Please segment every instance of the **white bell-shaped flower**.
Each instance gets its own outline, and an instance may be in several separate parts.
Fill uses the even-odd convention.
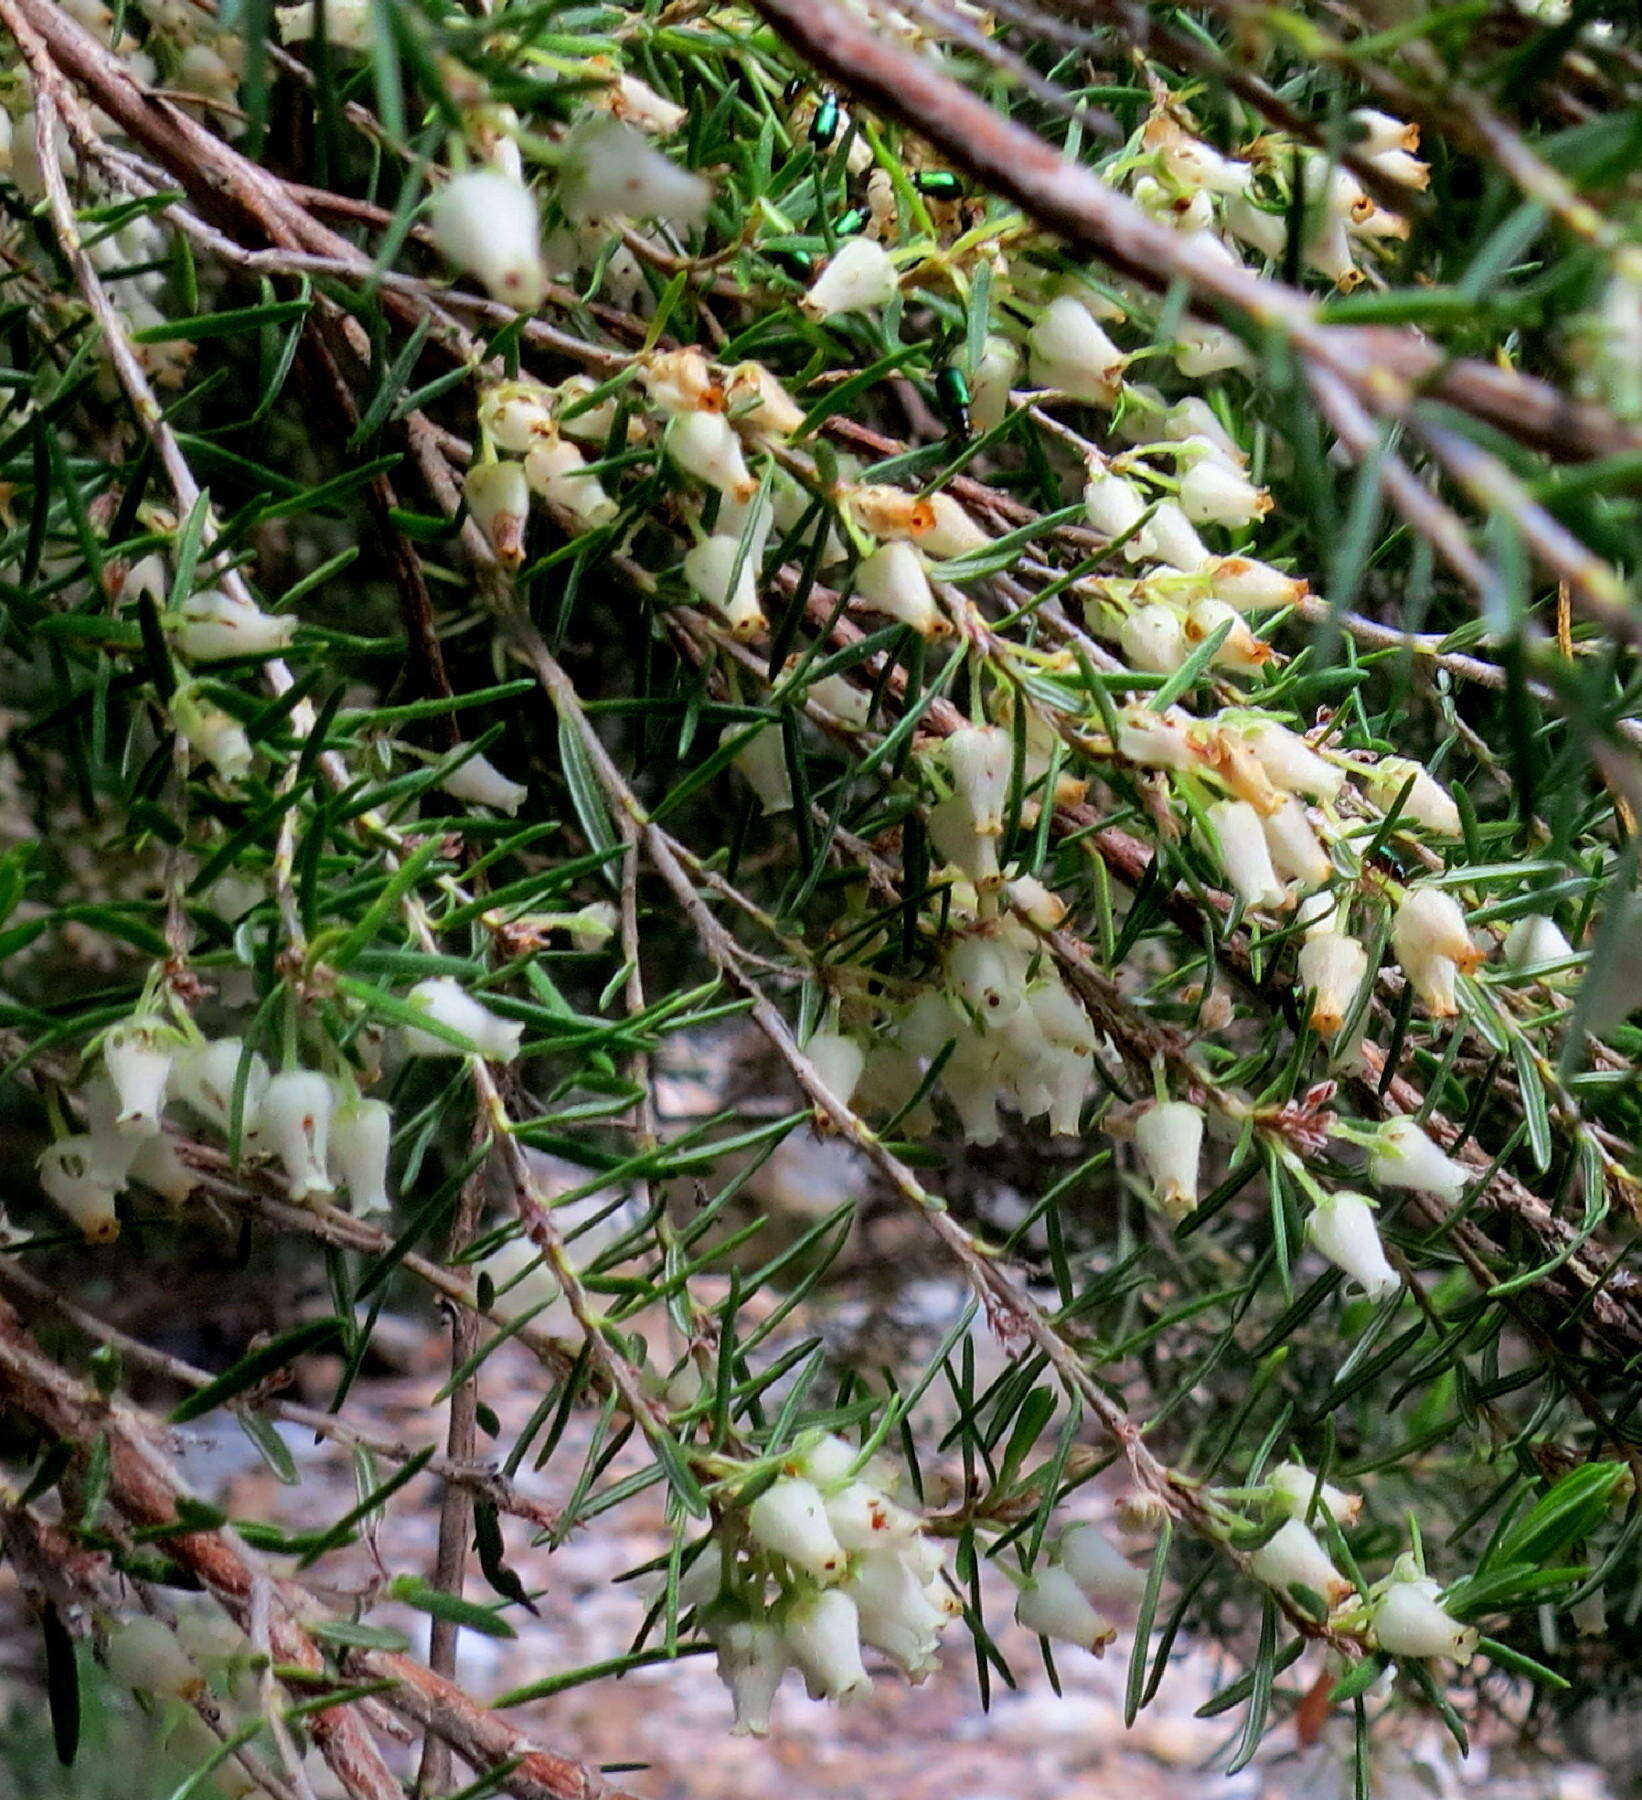
[[[523,470],[528,488],[550,506],[558,508],[587,529],[597,529],[613,521],[620,510],[595,474],[587,473],[587,460],[578,446],[569,439],[567,425],[562,431],[558,427],[539,435],[524,453]]]
[[[554,430],[554,390],[534,380],[520,379],[493,383],[482,390],[478,405],[478,418],[498,450],[514,455],[524,455],[540,435]]]
[[[1400,804],[1399,821],[1404,825],[1413,824],[1438,836],[1459,837],[1463,829],[1459,808],[1451,795],[1422,765],[1410,759],[1383,756],[1375,764],[1360,771],[1364,782],[1377,804],[1388,811],[1412,777],[1412,785]]]
[[[796,1597],[782,1612],[780,1622],[787,1650],[804,1675],[810,1698],[843,1702],[870,1690],[871,1680],[862,1661],[859,1618],[854,1601],[841,1588],[830,1588]]]
[[[716,535],[701,540],[686,553],[682,564],[685,580],[699,599],[719,612],[737,638],[756,637],[766,622],[758,599],[756,559],[750,554],[743,555],[738,538]]]
[[[410,1006],[469,1041],[471,1052],[489,1061],[510,1062],[517,1058],[524,1029],[523,1023],[501,1018],[468,993],[454,977],[432,977],[416,984],[406,997]],[[412,1027],[404,1028],[405,1049],[414,1056],[449,1057],[464,1054],[464,1049],[441,1037]]]
[[[1142,767],[1178,771],[1197,766],[1202,761],[1188,734],[1184,723],[1174,714],[1160,715],[1140,705],[1133,705],[1121,711],[1115,747],[1119,755]]]
[[[516,569],[523,561],[530,502],[530,490],[523,464],[512,459],[473,463],[464,476],[463,491],[469,512],[503,566]]]
[[[1254,634],[1237,609],[1210,594],[1193,600],[1183,621],[1186,642],[1193,648],[1210,638],[1224,625],[1227,632],[1212,656],[1213,665],[1245,673],[1257,672],[1270,662],[1274,654],[1272,644]]]
[[[746,361],[734,367],[724,389],[730,418],[738,427],[766,437],[785,438],[796,432],[806,416],[805,410],[795,402],[776,376],[758,361]]]
[[[668,428],[666,443],[669,456],[684,472],[732,499],[748,500],[757,492],[758,483],[748,470],[736,432],[723,412],[699,410],[679,413]]]
[[[791,1658],[781,1629],[765,1617],[730,1618],[721,1624],[709,1623],[708,1629],[717,1650],[717,1673],[730,1692],[734,1713],[733,1736],[768,1736],[772,1703]]]
[[[332,1116],[329,1149],[330,1168],[333,1179],[346,1188],[355,1216],[391,1211],[392,1203],[386,1187],[393,1126],[392,1108],[385,1102],[355,1095],[340,1102]]]
[[[865,1067],[865,1049],[858,1040],[837,1031],[818,1031],[811,1036],[804,1048],[806,1054],[825,1087],[847,1106],[855,1092]]]
[[[1504,944],[1504,959],[1513,970],[1566,960],[1574,955],[1573,947],[1554,919],[1546,914],[1530,914],[1516,921],[1508,931]]]
[[[721,747],[745,739],[733,757],[734,765],[758,797],[763,815],[768,816],[790,811],[794,802],[783,734],[779,726],[772,724],[763,725],[749,737],[745,724],[726,727],[719,740]]]
[[[1207,817],[1215,836],[1219,859],[1228,881],[1244,905],[1279,907],[1286,901],[1286,891],[1274,868],[1260,813],[1246,800],[1222,800],[1207,807]]]
[[[932,523],[918,537],[917,541],[926,554],[938,560],[945,560],[976,553],[989,547],[994,541],[959,502],[947,493],[937,492],[926,497],[933,516]]]
[[[1072,398],[1108,409],[1118,400],[1127,359],[1077,298],[1068,294],[1052,299],[1028,334],[1030,377],[1035,385],[1060,391]]]
[[[1277,810],[1263,817],[1262,826],[1274,867],[1279,875],[1313,887],[1327,882],[1334,873],[1333,865],[1314,828],[1304,802],[1290,795]]]
[[[1237,728],[1273,785],[1283,791],[1316,800],[1331,799],[1338,795],[1345,779],[1344,771],[1320,757],[1299,735],[1274,720],[1253,720]]]
[[[1066,1642],[1100,1656],[1116,1636],[1115,1628],[1096,1610],[1067,1569],[1053,1563],[1037,1570],[1018,1592],[1015,1610],[1016,1621],[1024,1628],[1054,1640]]]
[[[807,1573],[824,1577],[838,1576],[844,1569],[845,1555],[830,1524],[822,1494],[813,1482],[801,1477],[782,1477],[765,1490],[747,1509],[747,1531],[758,1544]]]
[[[264,613],[248,596],[210,589],[194,593],[183,602],[178,613],[177,641],[180,652],[191,661],[210,661],[242,656],[276,653],[288,647],[295,633],[296,619]]]
[[[1400,1291],[1401,1281],[1385,1255],[1374,1218],[1373,1204],[1363,1194],[1340,1189],[1316,1204],[1306,1220],[1306,1236],[1313,1246],[1342,1272],[1371,1300],[1382,1300]]]
[[[624,120],[608,117],[581,120],[566,140],[561,172],[560,199],[567,216],[574,220],[602,219],[613,216],[635,219],[659,219],[690,226],[702,220],[712,196],[712,185],[702,176],[679,167],[648,141],[643,132]]]
[[[1131,1564],[1103,1533],[1091,1524],[1079,1523],[1068,1528],[1061,1534],[1056,1547],[1056,1558],[1090,1601],[1126,1605],[1138,1604],[1148,1584],[1148,1572]]]
[[[1215,455],[1200,455],[1181,476],[1178,494],[1179,503],[1187,518],[1195,525],[1215,525],[1235,530],[1251,524],[1271,510],[1271,496]]]
[[[946,974],[952,989],[987,1026],[998,1026],[1011,1017],[1020,1005],[1024,971],[998,939],[982,933],[961,936],[951,945],[946,958]]]
[[[1203,569],[1212,559],[1193,525],[1177,502],[1170,498],[1158,501],[1132,544],[1134,556],[1163,563],[1172,569],[1187,573]]]
[[[851,312],[873,310],[888,304],[900,290],[894,264],[884,246],[867,237],[855,237],[842,244],[810,287],[803,300],[803,310],[816,320]]]
[[[189,687],[178,687],[171,699],[170,707],[173,723],[195,754],[211,765],[226,783],[238,783],[249,773],[253,759],[253,750],[247,734],[238,721],[220,707],[202,698]]]
[[[919,552],[909,543],[897,540],[884,544],[861,562],[855,573],[855,594],[864,606],[906,625],[928,639],[949,636],[952,626],[938,605]]]
[[[1480,1636],[1475,1628],[1463,1625],[1443,1608],[1439,1583],[1420,1574],[1411,1557],[1400,1557],[1391,1577],[1379,1589],[1370,1614],[1371,1627],[1381,1649],[1390,1655],[1417,1658],[1445,1657],[1463,1665],[1470,1661]]]
[[[1308,1589],[1332,1608],[1354,1592],[1350,1583],[1339,1572],[1311,1530],[1299,1518],[1289,1518],[1249,1560],[1250,1573],[1259,1581],[1286,1596],[1295,1585]]]
[[[1085,514],[1090,526],[1106,538],[1127,537],[1126,550],[1133,548],[1139,554],[1134,532],[1144,515],[1148,504],[1145,494],[1136,483],[1110,469],[1104,462],[1091,459],[1083,494]]]
[[[1038,929],[1047,932],[1057,929],[1065,920],[1069,910],[1065,901],[1036,876],[1014,877],[1005,884],[1005,893],[1011,907]]]
[[[1326,1482],[1319,1484],[1314,1474],[1301,1463],[1285,1462],[1268,1471],[1265,1478],[1274,1508],[1295,1518],[1305,1519],[1315,1496],[1320,1508],[1342,1527],[1354,1523],[1362,1510],[1362,1496],[1348,1492]]]
[[[1204,1119],[1202,1109],[1181,1100],[1156,1103],[1140,1116],[1134,1126],[1135,1144],[1152,1184],[1154,1198],[1167,1217],[1179,1220],[1196,1205]]]
[[[335,1090],[328,1079],[312,1071],[294,1070],[274,1074],[264,1095],[260,1115],[260,1133],[286,1170],[291,1198],[298,1200],[332,1193],[328,1161],[330,1123],[335,1107]]]
[[[109,1673],[122,1685],[160,1698],[192,1701],[204,1695],[207,1683],[203,1673],[182,1648],[175,1633],[160,1619],[142,1614],[116,1623],[109,1633],[104,1658]]]
[[[107,1143],[88,1133],[67,1136],[55,1141],[40,1155],[37,1166],[40,1183],[48,1198],[80,1229],[89,1243],[110,1242],[120,1234],[115,1201],[126,1172],[122,1159],[111,1154]]]
[[[173,1206],[184,1205],[199,1186],[201,1178],[198,1172],[183,1160],[172,1138],[164,1131],[136,1142],[128,1169],[130,1178],[139,1182]]]
[[[1019,349],[1007,339],[990,334],[984,341],[980,357],[969,378],[971,418],[977,429],[984,432],[995,429],[1008,416],[1012,403],[1012,394],[1020,376],[1022,361]]]
[[[200,1115],[225,1134],[231,1129],[233,1100],[243,1064],[245,1073],[241,1106],[242,1134],[251,1135],[257,1128],[262,1100],[269,1082],[269,1071],[261,1055],[247,1051],[242,1039],[231,1037],[211,1040],[182,1054],[174,1072],[174,1091]]]
[[[534,195],[519,182],[495,170],[475,170],[456,176],[437,191],[430,205],[429,224],[436,246],[448,261],[479,280],[491,297],[522,311],[534,310],[546,296],[547,274],[541,255],[539,214]]]
[[[1138,671],[1167,675],[1181,667],[1190,651],[1181,614],[1166,604],[1155,602],[1138,607],[1125,616],[1118,630],[1119,646],[1130,665]]]
[[[483,755],[475,753],[467,756],[444,776],[439,785],[444,792],[459,800],[486,806],[509,816],[514,816],[529,794],[526,787],[507,778]],[[457,745],[457,751],[468,749],[467,745]]]
[[[1466,1165],[1447,1155],[1411,1117],[1399,1116],[1387,1120],[1379,1127],[1369,1158],[1369,1176],[1378,1186],[1427,1192],[1456,1199],[1473,1175]]]
[[[1181,331],[1174,346],[1173,357],[1178,371],[1191,380],[1232,369],[1247,369],[1253,365],[1252,354],[1242,339],[1226,328],[1204,324],[1189,323]]]
[[[115,1097],[116,1111],[113,1123],[117,1131],[138,1136],[152,1135],[161,1129],[161,1116],[181,1042],[176,1032],[151,1017],[135,1017],[108,1030],[101,1042],[102,1063]]]
[[[1297,964],[1300,983],[1313,992],[1309,1025],[1322,1036],[1337,1034],[1360,989],[1369,964],[1366,948],[1353,936],[1339,931],[1325,931],[1310,935],[1300,948]]]
[[[1432,1017],[1444,1018],[1456,1016],[1455,974],[1473,972],[1482,962],[1482,952],[1471,940],[1462,909],[1447,890],[1421,885],[1408,889],[1398,907],[1392,921],[1391,940],[1398,962]]]
[[[1013,763],[1013,743],[1010,732],[996,725],[970,725],[952,732],[945,741],[945,752],[957,794],[978,837],[997,837],[1002,831]]]
[[[1211,559],[1204,567],[1210,578],[1214,595],[1244,612],[1289,606],[1304,598],[1309,590],[1305,580],[1286,576],[1269,564],[1244,556],[1237,555]]]

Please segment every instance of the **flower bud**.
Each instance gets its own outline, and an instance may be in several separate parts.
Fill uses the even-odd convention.
[[[1011,734],[1000,726],[963,726],[949,735],[944,745],[956,792],[978,837],[998,837],[1002,831],[1014,756]]]
[[[939,607],[919,553],[911,544],[899,540],[884,544],[861,562],[855,573],[855,593],[862,605],[908,626],[927,639],[949,636],[953,627]]]
[[[1024,1628],[1049,1638],[1073,1644],[1100,1656],[1116,1636],[1115,1629],[1091,1604],[1068,1570],[1056,1564],[1040,1568],[1021,1589],[1016,1601],[1015,1620]]]
[[[865,1049],[854,1039],[833,1030],[814,1033],[805,1047],[805,1053],[825,1087],[845,1106],[849,1105],[861,1078],[865,1063]]]
[[[586,472],[586,459],[578,446],[558,429],[539,435],[526,450],[522,466],[527,488],[550,506],[559,508],[586,529],[597,529],[610,523],[620,511],[597,475]]]
[[[1566,960],[1574,955],[1573,946],[1550,915],[1530,914],[1516,921],[1507,934],[1504,945],[1504,958],[1513,970]]]
[[[1282,876],[1309,886],[1318,886],[1328,881],[1334,873],[1333,864],[1318,838],[1304,804],[1298,798],[1288,797],[1276,811],[1263,817],[1262,826],[1275,869]]]
[[[1385,1255],[1374,1220],[1372,1203],[1364,1195],[1339,1189],[1314,1207],[1306,1222],[1306,1235],[1315,1248],[1354,1282],[1369,1299],[1378,1301],[1400,1291],[1401,1281]]]
[[[1035,385],[1060,391],[1073,399],[1106,408],[1113,406],[1118,398],[1127,360],[1077,298],[1064,294],[1049,303],[1029,333],[1030,377]]]
[[[1451,1616],[1441,1604],[1441,1588],[1435,1580],[1419,1575],[1410,1558],[1402,1557],[1373,1604],[1369,1621],[1381,1649],[1389,1655],[1418,1658],[1445,1657],[1463,1666],[1474,1655],[1479,1635],[1475,1628],[1465,1626]]]
[[[786,1642],[780,1629],[765,1618],[738,1618],[707,1626],[717,1650],[717,1673],[730,1692],[734,1711],[733,1735],[763,1737],[769,1734],[771,1706],[789,1662]]]
[[[783,1477],[776,1481],[753,1501],[747,1512],[747,1529],[757,1544],[811,1575],[830,1577],[842,1573],[846,1558],[828,1519],[822,1494],[813,1482],[801,1477]]]
[[[1399,1116],[1386,1120],[1379,1128],[1369,1161],[1370,1178],[1381,1187],[1429,1192],[1449,1199],[1457,1198],[1473,1174],[1463,1163],[1448,1156],[1409,1116]]]
[[[1094,1525],[1080,1523],[1070,1527],[1061,1534],[1056,1550],[1056,1558],[1089,1601],[1129,1605],[1138,1604],[1148,1584],[1148,1572],[1132,1565]]]
[[[1019,377],[1022,358],[1017,347],[1007,339],[991,334],[985,339],[980,357],[974,369],[970,371],[971,417],[977,429],[984,432],[992,430],[1002,423],[1010,409],[1013,389]]]
[[[668,429],[666,444],[670,457],[686,473],[733,499],[748,500],[757,492],[758,483],[747,468],[736,432],[722,411],[690,411],[677,414]]]
[[[1369,964],[1366,950],[1358,940],[1343,932],[1327,931],[1308,937],[1298,953],[1298,971],[1302,985],[1313,991],[1309,1024],[1322,1036],[1337,1034],[1360,989]]]
[[[140,1615],[115,1623],[109,1634],[104,1657],[109,1673],[122,1685],[163,1698],[189,1701],[203,1696],[206,1686],[205,1677],[182,1648],[173,1632],[158,1618]]]
[[[1195,525],[1216,525],[1235,530],[1251,524],[1271,510],[1271,496],[1213,455],[1201,455],[1182,475],[1178,492],[1179,503],[1188,520]]]
[[[103,1065],[117,1101],[113,1127],[119,1132],[145,1137],[161,1130],[161,1115],[180,1041],[175,1033],[151,1018],[137,1016],[107,1031],[100,1045]]]
[[[844,1701],[869,1691],[872,1683],[861,1659],[859,1617],[854,1601],[841,1589],[833,1588],[798,1596],[782,1611],[780,1622],[786,1649],[803,1673],[810,1698]]]
[[[182,655],[193,661],[209,661],[241,656],[277,653],[290,645],[297,623],[293,617],[269,615],[248,598],[209,588],[193,594],[181,604],[178,615],[177,643]]]
[[[463,492],[470,514],[504,568],[517,568],[524,561],[524,542],[530,502],[530,490],[523,464],[516,461],[493,461],[472,463],[464,477]]]
[[[518,1057],[524,1024],[499,1017],[471,995],[452,977],[433,977],[416,984],[406,997],[409,1004],[428,1018],[469,1040],[466,1049],[415,1027],[404,1028],[405,1048],[409,1054],[433,1057],[451,1057],[471,1052],[489,1061],[510,1062]]]
[[[842,244],[812,284],[801,303],[806,314],[818,320],[845,313],[877,309],[888,304],[899,292],[898,278],[890,255],[873,239],[858,236]]]
[[[1285,1597],[1296,1584],[1320,1596],[1330,1608],[1354,1592],[1349,1581],[1342,1577],[1309,1528],[1298,1518],[1289,1518],[1249,1560],[1250,1574]]]
[[[514,816],[528,795],[527,787],[505,778],[483,754],[473,753],[446,773],[439,785],[444,792],[459,800],[486,806],[510,816]],[[457,745],[456,752],[471,749],[469,745]]]
[[[1310,591],[1304,579],[1288,577],[1270,565],[1245,556],[1210,558],[1204,566],[1210,577],[1214,595],[1242,611],[1292,606]]]
[[[532,193],[520,183],[494,170],[477,170],[454,177],[434,194],[428,221],[437,248],[450,263],[477,278],[493,298],[522,311],[534,310],[546,296],[547,276],[540,251],[538,206]]]
[[[1167,675],[1178,669],[1186,660],[1189,650],[1181,617],[1173,608],[1161,603],[1151,603],[1137,608],[1125,617],[1118,631],[1118,641],[1124,655],[1135,670]]]
[[[730,725],[721,735],[719,741],[721,748],[744,737],[745,741],[732,758],[735,767],[758,797],[763,815],[770,816],[791,810],[794,803],[783,734],[779,726],[766,724],[747,736],[745,725]]]
[[[660,219],[690,225],[702,220],[712,196],[712,186],[704,177],[676,166],[634,126],[614,117],[583,118],[566,138],[559,199],[568,218],[579,221],[617,216],[633,219]]]
[[[1274,721],[1256,721],[1237,727],[1273,785],[1286,792],[1314,799],[1330,799],[1338,794],[1345,780],[1344,771],[1327,762],[1309,747],[1298,734]]]
[[[1303,1521],[1309,1513],[1314,1495],[1320,1508],[1342,1527],[1354,1524],[1362,1508],[1362,1496],[1342,1490],[1326,1482],[1319,1484],[1312,1472],[1299,1463],[1287,1462],[1276,1466],[1267,1473],[1265,1479],[1275,1509]]]
[[[330,1171],[334,1180],[346,1188],[354,1216],[391,1211],[392,1204],[386,1185],[393,1125],[392,1109],[383,1101],[352,1096],[338,1105],[332,1117],[329,1147]]]
[[[120,1234],[114,1199],[126,1173],[121,1158],[110,1153],[112,1147],[88,1133],[67,1136],[55,1141],[39,1156],[37,1167],[40,1183],[48,1198],[80,1229],[89,1243],[110,1242]]]
[[[1167,1217],[1178,1222],[1196,1205],[1198,1194],[1198,1173],[1205,1118],[1201,1109],[1181,1100],[1155,1104],[1135,1122],[1135,1144],[1152,1183],[1154,1198]]]
[[[335,1090],[326,1078],[314,1072],[295,1070],[273,1075],[263,1098],[260,1115],[260,1129],[286,1171],[291,1199],[302,1200],[312,1195],[329,1195],[332,1191],[327,1162],[330,1122],[335,1106]]]
[[[1411,823],[1438,836],[1459,837],[1463,829],[1459,808],[1447,790],[1418,763],[1410,759],[1385,757],[1360,772],[1376,803],[1388,811],[1412,776],[1413,784],[1400,804],[1399,823],[1405,827]]]
[[[754,638],[764,627],[765,619],[759,602],[756,578],[756,560],[750,553],[744,556],[738,538],[714,534],[698,542],[685,554],[682,567],[685,580],[698,598],[720,614],[738,639]]]
[[[1282,906],[1287,894],[1274,869],[1264,832],[1261,816],[1246,800],[1222,800],[1207,807],[1207,818],[1216,839],[1220,862],[1230,885],[1245,906]]]
[[[618,920],[614,903],[606,901],[590,903],[570,917],[570,931],[573,947],[580,952],[592,952],[601,949],[616,932]]]

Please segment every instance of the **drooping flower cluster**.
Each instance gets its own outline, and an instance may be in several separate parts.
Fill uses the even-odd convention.
[[[901,1478],[879,1457],[862,1464],[859,1451],[840,1437],[826,1434],[782,1460],[781,1471],[734,1519],[743,1528],[739,1542],[719,1533],[707,1541],[681,1583],[680,1601],[699,1607],[703,1627],[718,1649],[718,1670],[734,1701],[737,1733],[761,1735],[768,1730],[771,1704],[786,1670],[797,1667],[812,1698],[846,1701],[872,1685],[862,1652],[877,1651],[917,1683],[934,1670],[940,1631],[962,1608],[922,1518],[896,1498]]]

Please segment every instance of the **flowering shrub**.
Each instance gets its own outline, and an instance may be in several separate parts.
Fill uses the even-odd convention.
[[[18,55],[0,93],[5,311],[3,1020],[20,1144],[0,1286],[0,1395],[33,1429],[7,1539],[43,1618],[60,1748],[73,1752],[72,1638],[157,1704],[224,1792],[300,1792],[308,1742],[349,1795],[401,1793],[382,1709],[429,1737],[421,1792],[584,1793],[582,1769],[505,1721],[509,1706],[641,1663],[711,1649],[742,1733],[764,1733],[786,1674],[839,1703],[888,1678],[960,1680],[966,1638],[985,1677],[1032,1640],[1128,1659],[1130,1717],[1159,1690],[1182,1630],[1223,1644],[1237,1768],[1275,1731],[1357,1733],[1356,1781],[1403,1709],[1436,1708],[1458,1741],[1505,1689],[1550,1703],[1637,1604],[1631,1508],[1642,1300],[1627,1260],[1635,1201],[1635,550],[1642,290],[1634,228],[1636,49],[1598,8],[1422,19],[1158,9],[1141,51],[1126,8],[757,0],[748,8],[339,0],[282,8],[0,0]],[[480,1705],[454,1680],[459,1630],[509,1631],[511,1533],[561,1537],[652,1485],[665,1490],[672,1546],[640,1575],[649,1611],[627,1653]],[[140,1281],[152,1245],[224,1233],[300,1242],[329,1272],[329,1307],[203,1372],[114,1329],[97,1295]],[[225,1408],[281,1471],[281,1417],[357,1446],[360,1506],[311,1541],[215,1514],[187,1493],[156,1419],[119,1397],[123,1366],[182,1384],[178,1423]],[[912,1219],[964,1301],[941,1340],[890,1368],[779,1323],[844,1291],[848,1253],[888,1213]],[[456,1308],[449,1418],[410,1448],[351,1436],[347,1395],[389,1292]],[[308,1561],[366,1526],[425,1467],[443,1481],[439,1566],[389,1575],[349,1611],[302,1579]],[[682,1125],[657,1099],[672,1066],[763,1041],[778,1115],[727,1100]],[[822,1215],[790,1216],[751,1177],[801,1139],[850,1153]],[[486,1442],[488,1358],[514,1339],[540,1359],[541,1405],[524,1437]],[[276,1391],[315,1350],[340,1348],[347,1373],[329,1413]],[[551,1418],[545,1451],[568,1499],[548,1531],[513,1480]],[[435,1616],[424,1664],[370,1616],[388,1598]],[[577,1465],[562,1421],[595,1415]],[[607,1467],[635,1433],[643,1472]]]

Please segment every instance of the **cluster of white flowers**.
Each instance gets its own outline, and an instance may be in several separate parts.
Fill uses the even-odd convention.
[[[264,1059],[237,1037],[203,1039],[190,1023],[176,1024],[157,1011],[145,1010],[104,1032],[95,1047],[100,1066],[78,1091],[85,1129],[57,1138],[38,1159],[42,1189],[91,1241],[106,1242],[118,1236],[117,1196],[134,1181],[172,1205],[183,1205],[201,1184],[199,1174],[182,1156],[164,1118],[169,1104],[179,1102],[200,1122],[226,1137],[237,1131],[245,1154],[271,1160],[284,1172],[292,1199],[326,1198],[345,1187],[357,1214],[388,1209],[387,1172],[392,1133],[391,1111],[385,1102],[361,1096],[350,1076],[337,1079],[298,1068],[271,1074]]]
[[[1268,1516],[1281,1521],[1249,1559],[1249,1571],[1259,1581],[1316,1615],[1319,1601],[1331,1624],[1390,1656],[1420,1660],[1442,1658],[1464,1665],[1474,1652],[1480,1634],[1445,1610],[1441,1585],[1427,1576],[1416,1554],[1398,1555],[1387,1575],[1361,1595],[1340,1570],[1307,1519],[1324,1515],[1342,1530],[1357,1521],[1362,1498],[1321,1481],[1300,1463],[1280,1464],[1266,1474],[1263,1492]]]
[[[1014,1614],[1020,1626],[1100,1656],[1117,1635],[1117,1627],[1100,1611],[1101,1607],[1133,1608],[1146,1590],[1147,1574],[1129,1562],[1102,1532],[1092,1524],[1082,1523],[1064,1529],[1052,1547],[1050,1557],[1021,1581]]]
[[[896,1497],[903,1487],[899,1475],[878,1457],[859,1468],[860,1453],[844,1439],[828,1434],[799,1447],[745,1510],[729,1515],[742,1528],[739,1540],[720,1532],[706,1542],[680,1583],[680,1603],[699,1608],[703,1628],[718,1650],[718,1669],[733,1698],[737,1733],[761,1735],[768,1730],[772,1702],[786,1669],[799,1668],[811,1698],[845,1701],[871,1687],[862,1651],[875,1649],[916,1683],[934,1670],[940,1630],[963,1609],[921,1517]]]

